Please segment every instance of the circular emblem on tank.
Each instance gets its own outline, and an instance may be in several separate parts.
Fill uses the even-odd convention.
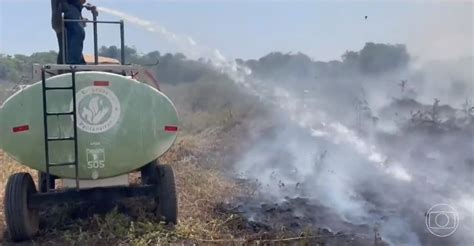
[[[93,133],[99,133],[104,132],[116,125],[120,117],[121,109],[119,100],[113,91],[105,87],[93,86],[89,86],[80,90],[76,95],[78,128],[86,132]]]

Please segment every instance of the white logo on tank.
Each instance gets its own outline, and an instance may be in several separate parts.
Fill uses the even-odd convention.
[[[78,128],[86,132],[93,133],[99,133],[107,131],[116,125],[120,117],[121,109],[119,100],[113,91],[105,87],[94,86],[90,86],[82,89],[78,92],[76,97],[77,109],[77,124]]]

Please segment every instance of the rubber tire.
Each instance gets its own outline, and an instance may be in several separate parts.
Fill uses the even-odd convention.
[[[163,217],[166,224],[177,224],[178,210],[177,198],[174,174],[172,167],[168,165],[157,165],[156,168],[158,172],[159,178],[158,176],[157,195],[156,199],[157,205],[157,211],[159,215]]]
[[[146,165],[140,169],[141,174],[142,184],[150,185],[153,184],[157,184],[158,177],[158,173],[157,168],[156,168],[159,164],[158,160],[154,160]]]
[[[39,229],[39,218],[38,211],[28,208],[28,196],[37,192],[33,179],[29,173],[17,173],[10,176],[6,186],[4,202],[5,214],[6,222],[10,237],[14,241],[24,241],[33,238],[37,233]]]
[[[39,171],[38,172],[38,180],[39,190],[41,193],[45,193],[46,191],[46,173]],[[53,189],[55,189],[55,182],[56,178],[54,175],[50,175],[50,190]]]

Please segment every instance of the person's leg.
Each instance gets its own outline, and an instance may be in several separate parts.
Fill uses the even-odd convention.
[[[79,22],[67,22],[66,24],[68,49],[67,50],[67,58],[68,64],[84,64],[82,56],[83,47],[83,43],[85,38],[85,33],[84,29]],[[65,15],[66,18],[69,19],[79,20],[81,17],[79,10],[73,9],[75,10],[68,11]]]
[[[69,25],[67,29],[68,43],[68,55],[67,59],[69,64],[82,64],[82,58],[83,44],[85,35],[83,27],[78,24],[80,23],[69,23]]]
[[[58,42],[59,50],[57,58],[57,64],[64,64],[63,57],[63,40],[62,33],[58,32],[57,34],[56,32]]]

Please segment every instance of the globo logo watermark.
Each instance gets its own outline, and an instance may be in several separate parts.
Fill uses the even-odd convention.
[[[428,231],[432,234],[438,237],[446,237],[450,236],[455,233],[459,225],[459,217],[458,213],[455,208],[447,204],[436,204],[430,208],[426,214],[425,221]]]

